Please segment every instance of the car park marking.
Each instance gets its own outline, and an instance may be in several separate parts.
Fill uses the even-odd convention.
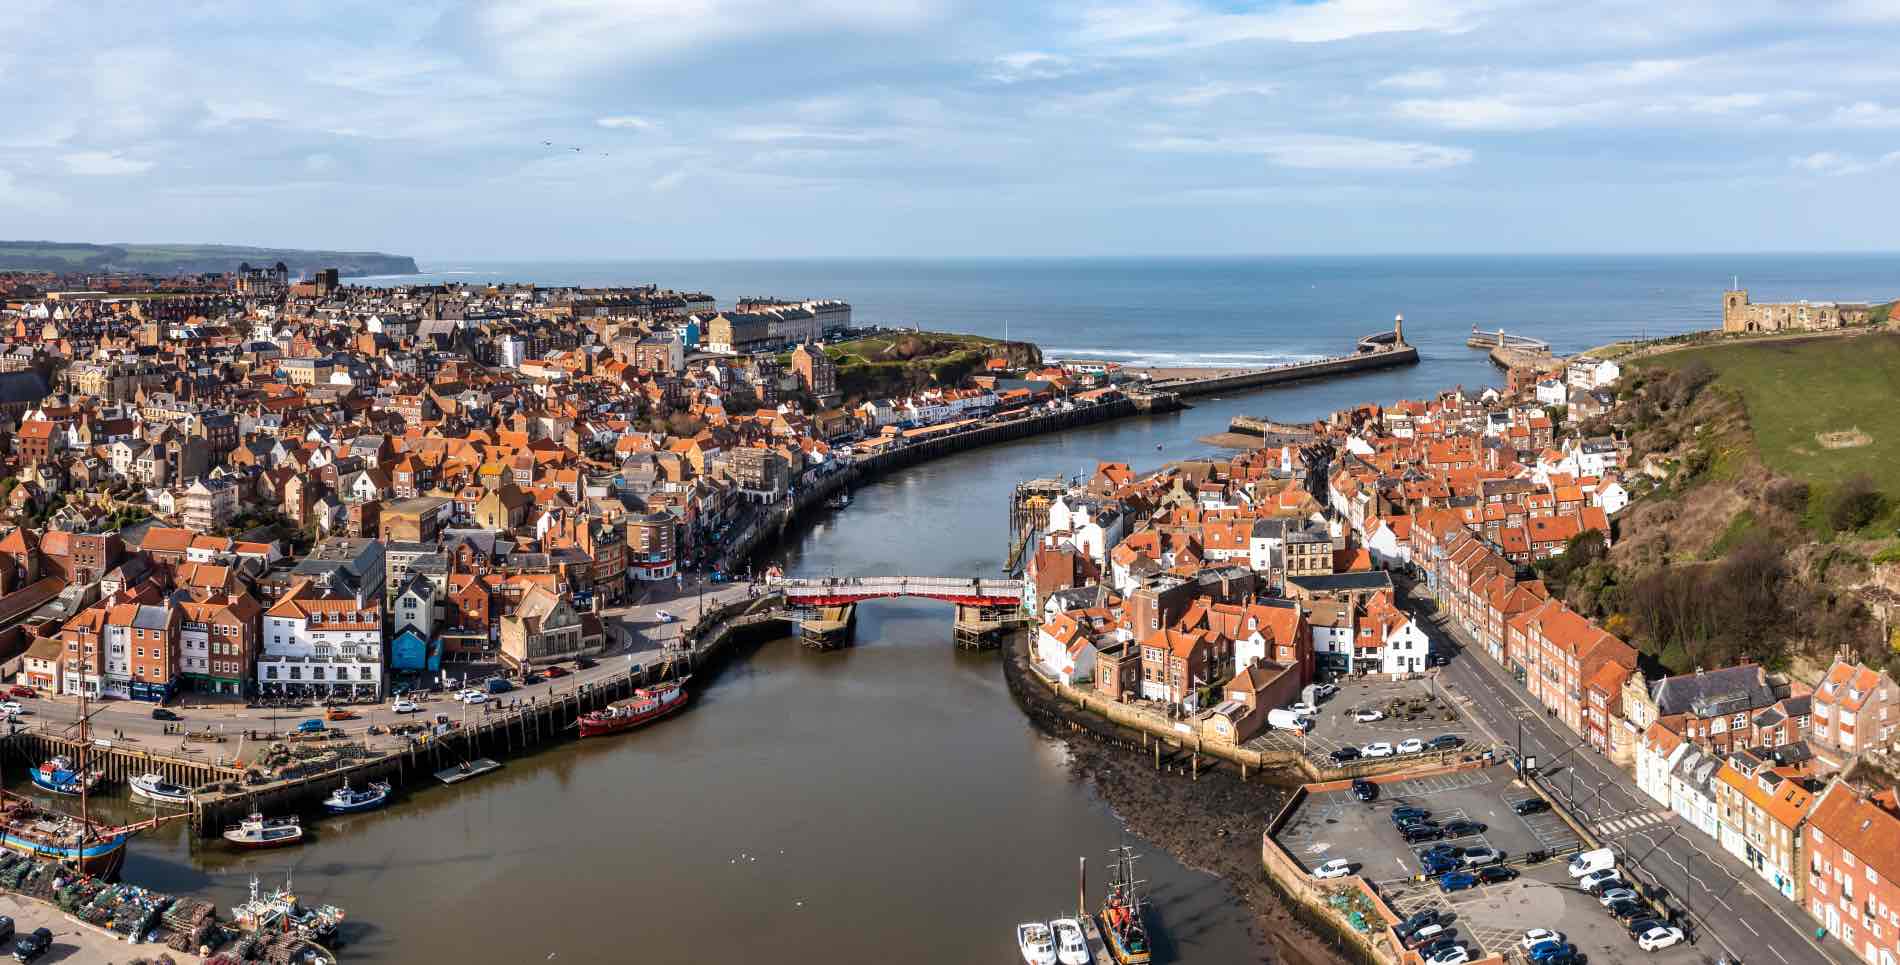
[[[1753,926],[1748,921],[1745,917],[1743,918],[1738,918],[1737,921],[1754,935],[1759,937],[1759,934]]]

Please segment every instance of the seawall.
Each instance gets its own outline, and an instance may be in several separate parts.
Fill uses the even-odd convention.
[[[1418,350],[1408,344],[1390,348],[1381,348],[1341,357],[1256,370],[1208,379],[1155,382],[1151,388],[1184,396],[1195,396],[1262,387],[1415,364],[1419,361]]]

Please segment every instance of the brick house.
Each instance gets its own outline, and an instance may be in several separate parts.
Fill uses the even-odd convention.
[[[1228,678],[1227,669],[1231,660],[1232,642],[1211,631],[1166,628],[1141,637],[1142,661],[1141,693],[1143,698],[1183,704],[1190,710],[1196,709],[1196,690],[1201,687],[1215,685]]]
[[[1900,724],[1900,689],[1887,673],[1870,669],[1864,664],[1849,664],[1837,657],[1813,694],[1811,738],[1817,745],[1839,753],[1840,758],[1850,757],[1867,749],[1883,749],[1892,743],[1896,724]]]
[[[1800,902],[1804,875],[1799,874],[1801,831],[1815,798],[1808,780],[1789,768],[1776,768],[1743,752],[1731,755],[1719,770],[1713,786],[1720,825],[1719,844],[1787,898]]]
[[[1893,965],[1900,956],[1900,802],[1891,788],[1869,796],[1847,782],[1836,781],[1812,804],[1803,841],[1807,876],[1803,902],[1814,921],[1869,965]]]

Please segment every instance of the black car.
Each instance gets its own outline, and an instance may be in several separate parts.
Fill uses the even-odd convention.
[[[1638,916],[1628,922],[1628,933],[1632,941],[1637,939],[1651,929],[1661,927],[1669,927],[1668,923],[1661,919],[1651,916]]]
[[[29,934],[18,939],[14,949],[14,956],[17,962],[30,962],[46,953],[52,944],[53,934],[50,929],[42,927]]]
[[[178,721],[183,719],[180,715],[168,709],[161,707],[156,707],[151,712],[151,718],[155,720],[166,721]]]
[[[1611,877],[1596,882],[1585,889],[1592,897],[1601,898],[1604,894],[1613,889],[1626,889],[1630,886],[1618,877]]]
[[[1343,747],[1330,753],[1329,758],[1336,763],[1346,763],[1360,759],[1362,755],[1359,749],[1354,747]]]
[[[1442,914],[1437,909],[1427,908],[1419,911],[1395,925],[1392,930],[1394,934],[1403,940],[1413,932],[1428,925],[1438,922]]]
[[[1446,835],[1452,837],[1457,837],[1483,833],[1488,826],[1481,822],[1460,819],[1448,822],[1443,825],[1443,829]]]
[[[1414,806],[1399,806],[1391,814],[1391,818],[1396,825],[1408,819],[1422,820],[1430,817],[1431,811]]]
[[[590,669],[597,666],[597,662],[592,658],[585,656],[580,656],[575,659],[576,666],[582,669]]]
[[[1461,858],[1465,850],[1458,846],[1444,843],[1440,843],[1415,851],[1421,859],[1430,855],[1441,854],[1451,858]]]
[[[1522,800],[1512,803],[1511,808],[1514,813],[1520,815],[1527,815],[1547,812],[1551,809],[1548,802],[1540,798]]]
[[[1503,883],[1513,880],[1519,876],[1519,872],[1515,869],[1499,865],[1493,865],[1479,869],[1475,873],[1480,883],[1487,884]]]
[[[10,940],[15,936],[15,922],[11,917],[0,915],[0,944]]]
[[[542,673],[532,671],[525,674],[522,679],[523,685],[528,685],[537,684],[543,682],[547,679]]]
[[[1628,899],[1615,902],[1605,907],[1606,911],[1619,921],[1627,921],[1649,914],[1649,909],[1638,901]]]
[[[1448,734],[1435,737],[1425,743],[1425,747],[1429,750],[1442,750],[1458,748],[1465,744],[1465,738],[1461,736]]]
[[[1456,937],[1455,930],[1448,930],[1442,937],[1438,937],[1418,950],[1423,958],[1428,960],[1453,947],[1462,944],[1462,940]]]
[[[1404,841],[1408,844],[1413,844],[1440,840],[1443,835],[1442,830],[1435,826],[1429,825],[1416,825],[1404,829],[1402,836]]]

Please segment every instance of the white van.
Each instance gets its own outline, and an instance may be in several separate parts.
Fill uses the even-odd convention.
[[[1270,726],[1276,729],[1306,731],[1310,730],[1313,725],[1312,720],[1290,709],[1277,708],[1269,710],[1267,719]]]
[[[1611,848],[1600,848],[1595,850],[1579,853],[1568,863],[1567,870],[1570,877],[1579,878],[1597,871],[1612,869],[1615,865],[1615,854]]]

